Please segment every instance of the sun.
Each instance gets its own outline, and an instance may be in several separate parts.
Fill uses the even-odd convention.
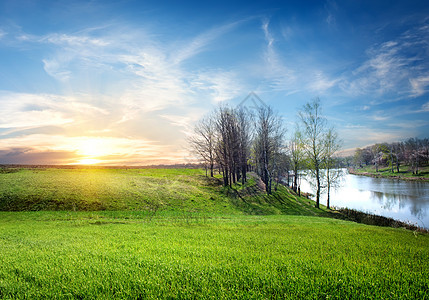
[[[82,164],[87,165],[100,163],[103,162],[99,158],[105,155],[109,154],[109,150],[110,148],[102,138],[86,138],[79,141],[78,145],[76,146],[77,150],[77,154],[83,157],[78,161],[78,164]]]
[[[102,140],[100,139],[86,139],[88,140],[83,140],[79,146],[79,154],[86,156],[89,156],[94,157],[103,155],[106,153],[106,149],[103,147],[105,146]]]

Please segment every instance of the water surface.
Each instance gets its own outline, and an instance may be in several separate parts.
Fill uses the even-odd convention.
[[[415,224],[421,227],[429,228],[429,183],[425,182],[409,181],[396,179],[380,178],[374,178],[365,176],[353,175],[344,170],[344,177],[341,187],[331,191],[331,206],[351,208],[380,215]],[[303,180],[301,186],[301,190],[307,192],[314,193],[309,183]],[[326,194],[321,194],[321,203],[326,205]]]

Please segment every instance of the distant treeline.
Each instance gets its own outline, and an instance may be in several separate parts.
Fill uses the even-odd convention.
[[[355,153],[354,158],[354,162],[357,166],[362,167],[365,165],[374,165],[378,173],[379,166],[390,166],[392,174],[395,169],[399,174],[399,167],[402,165],[408,165],[411,169],[412,173],[417,175],[420,168],[429,164],[429,139],[411,138],[402,142],[384,143],[380,143],[363,148],[358,148]]]
[[[0,174],[2,170],[21,169],[48,169],[52,168],[61,169],[180,169],[184,168],[189,169],[196,169],[205,167],[200,163],[186,163],[184,164],[174,164],[168,165],[162,164],[156,165],[134,166],[129,166],[123,165],[125,166],[103,165],[70,165],[32,165],[10,164],[0,164]]]

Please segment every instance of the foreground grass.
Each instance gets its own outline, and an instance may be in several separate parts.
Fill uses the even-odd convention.
[[[426,166],[419,168],[419,174],[412,174],[411,168],[408,166],[400,166],[398,173],[395,166],[394,168],[394,173],[391,172],[391,167],[379,167],[378,172],[376,172],[375,166],[366,166],[362,168],[358,168],[351,170],[351,173],[359,175],[375,176],[380,177],[393,178],[411,180],[416,180],[429,181],[429,166]]]
[[[427,299],[429,295],[429,236],[401,229],[383,228],[332,219],[306,216],[234,216],[199,214],[187,215],[171,212],[151,217],[149,213],[128,211],[122,212],[0,212],[0,299],[50,298],[97,299],[120,298],[146,299],[167,298],[191,298],[286,299],[320,298],[355,299],[381,298],[402,299]]]
[[[219,179],[207,178],[201,170],[173,169],[72,169],[13,169],[0,172],[0,226],[0,299],[56,298],[61,299],[127,299],[191,298],[285,299],[318,298],[357,299],[375,298],[412,299],[429,298],[429,235],[407,230],[375,227],[329,218],[336,215],[325,208],[316,209],[312,201],[295,195],[281,185],[270,197],[260,192],[256,177],[251,177],[246,185],[236,184],[233,188],[222,187]]]

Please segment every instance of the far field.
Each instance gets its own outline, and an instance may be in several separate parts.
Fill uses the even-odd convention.
[[[398,173],[396,167],[394,167],[394,172],[391,171],[391,167],[382,166],[378,168],[378,172],[376,172],[375,166],[371,165],[352,170],[352,173],[362,175],[378,177],[397,178],[407,180],[414,180],[429,181],[429,166],[425,166],[420,168],[418,174],[412,174],[411,168],[409,166],[405,165],[399,167],[399,171]]]
[[[4,169],[0,174],[0,211],[27,211],[50,210],[87,211],[107,210],[122,211],[127,210],[152,212],[166,211],[194,213],[237,214],[286,214],[324,215],[331,214],[325,209],[316,209],[310,200],[290,194],[283,186],[279,186],[278,192],[270,196],[266,196],[258,187],[255,176],[250,176],[249,182],[244,186],[237,182],[233,189],[222,187],[220,178],[212,178],[204,176],[204,172],[199,169],[68,169],[52,168],[44,169],[37,168],[31,169]]]
[[[237,185],[232,189],[222,187],[218,179],[206,178],[201,170],[156,169],[118,170],[107,169],[77,170],[53,169],[38,170],[25,169],[0,173],[0,210],[10,210],[0,212],[0,299],[160,299],[171,298],[186,299],[323,299],[427,299],[429,295],[429,235],[404,229],[370,226],[332,218],[336,214],[325,209],[315,209],[312,201],[295,195],[283,187],[269,197],[260,192],[254,176],[246,186]]]

